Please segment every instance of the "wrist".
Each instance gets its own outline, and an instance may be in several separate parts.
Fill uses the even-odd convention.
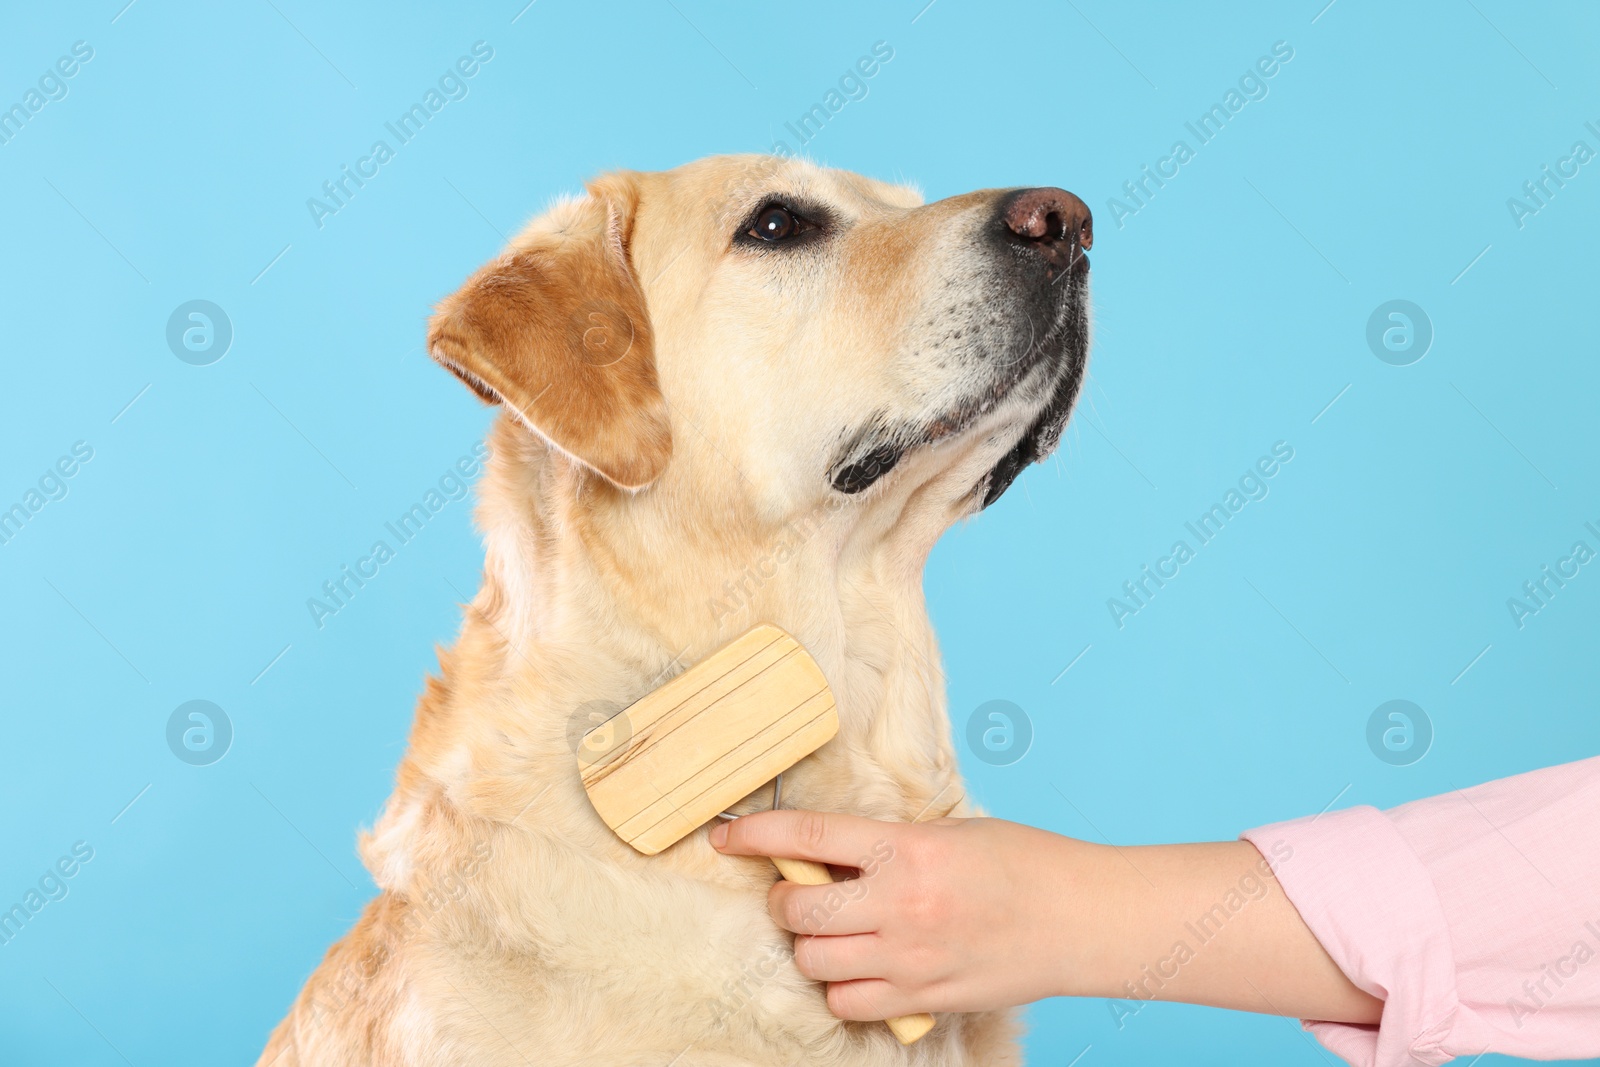
[[[1052,996],[1121,996],[1119,984],[1125,977],[1117,965],[1119,950],[1126,944],[1127,900],[1130,890],[1122,874],[1131,873],[1112,847],[1068,837],[1057,837],[1052,853],[1050,884],[1041,887],[1049,896],[1049,903],[1040,913],[1049,917],[1051,930],[1059,932],[1052,956],[1056,962],[1052,979]]]

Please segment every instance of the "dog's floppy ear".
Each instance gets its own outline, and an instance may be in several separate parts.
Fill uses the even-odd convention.
[[[542,439],[623,490],[640,490],[654,481],[666,466],[672,447],[667,408],[657,381],[651,330],[642,293],[631,266],[628,250],[639,195],[637,178],[621,172],[590,182],[588,198],[559,206],[437,307],[429,329],[429,353],[489,403],[502,402]]]

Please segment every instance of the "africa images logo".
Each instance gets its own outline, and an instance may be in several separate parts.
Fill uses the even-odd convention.
[[[437,79],[436,87],[430,85],[421,98],[384,127],[395,143],[391,145],[387,139],[380,138],[371,145],[367,154],[356,159],[353,170],[349,164],[342,164],[338,176],[322,183],[322,198],[314,196],[307,199],[306,207],[318,230],[324,227],[326,219],[341,211],[368,182],[378,176],[381,167],[396,157],[398,147],[403,146],[419,135],[433,116],[443,111],[448,103],[465,99],[469,93],[469,82],[495,55],[494,48],[481,39],[471,46],[471,55],[463,55]]]
[[[1178,139],[1154,165],[1142,164],[1139,176],[1123,183],[1122,193],[1126,199],[1108,198],[1106,213],[1116,224],[1119,230],[1125,227],[1127,219],[1139,213],[1168,182],[1178,177],[1183,167],[1196,158],[1199,150],[1220,135],[1232,118],[1242,112],[1249,103],[1265,100],[1271,91],[1268,84],[1295,56],[1294,48],[1286,41],[1280,40],[1271,45],[1271,55],[1263,55],[1237,79],[1236,87],[1229,87],[1218,102],[1214,103],[1194,120],[1184,124],[1185,131],[1195,140],[1192,146],[1187,139]]]
[[[479,442],[471,447],[470,454],[460,456],[453,465],[445,470],[417,501],[391,521],[386,521],[383,526],[394,542],[381,538],[375,540],[366,554],[359,557],[352,563],[341,564],[337,576],[322,583],[321,596],[308,597],[305,603],[311,619],[319,631],[325,627],[327,619],[340,613],[370,581],[378,577],[383,567],[396,558],[399,549],[410,543],[449,502],[465,499],[471,490],[471,480],[481,472],[490,455],[488,443]]]
[[[84,40],[78,40],[71,46],[70,55],[62,54],[52,67],[45,70],[37,80],[36,87],[29,87],[21,96],[20,100],[8,107],[0,103],[0,145],[7,144],[23,131],[24,126],[51,103],[64,100],[70,92],[69,82],[95,55],[94,48]]]
[[[1112,620],[1120,631],[1128,619],[1146,608],[1158,592],[1179,575],[1183,567],[1197,557],[1199,548],[1206,546],[1220,534],[1230,520],[1241,512],[1249,502],[1265,500],[1270,493],[1269,480],[1278,474],[1295,456],[1294,447],[1286,441],[1280,440],[1273,444],[1270,455],[1263,455],[1239,477],[1235,487],[1227,488],[1220,501],[1183,526],[1196,542],[1191,546],[1187,538],[1181,538],[1173,543],[1167,555],[1143,566],[1137,576],[1123,583],[1122,597],[1113,596],[1107,599],[1106,606]]]

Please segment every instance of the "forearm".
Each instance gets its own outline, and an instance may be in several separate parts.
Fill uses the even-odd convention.
[[[1282,891],[1260,853],[1248,841],[1118,848],[1058,837],[1056,870],[1062,873],[1070,902],[1063,927],[1061,994],[1181,1002],[1331,1021],[1373,1023],[1381,1016],[1382,1003],[1351,984],[1319,944]]]

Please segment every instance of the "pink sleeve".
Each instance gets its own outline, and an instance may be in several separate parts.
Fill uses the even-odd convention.
[[[1412,1067],[1492,1052],[1541,1060],[1600,1056],[1600,761],[1599,757],[1524,774],[1382,811],[1367,806],[1261,827],[1242,834],[1269,860],[1286,894],[1322,945],[1354,984],[1386,1002],[1379,1026],[1307,1021],[1303,1024],[1329,1049],[1358,1067]]]

